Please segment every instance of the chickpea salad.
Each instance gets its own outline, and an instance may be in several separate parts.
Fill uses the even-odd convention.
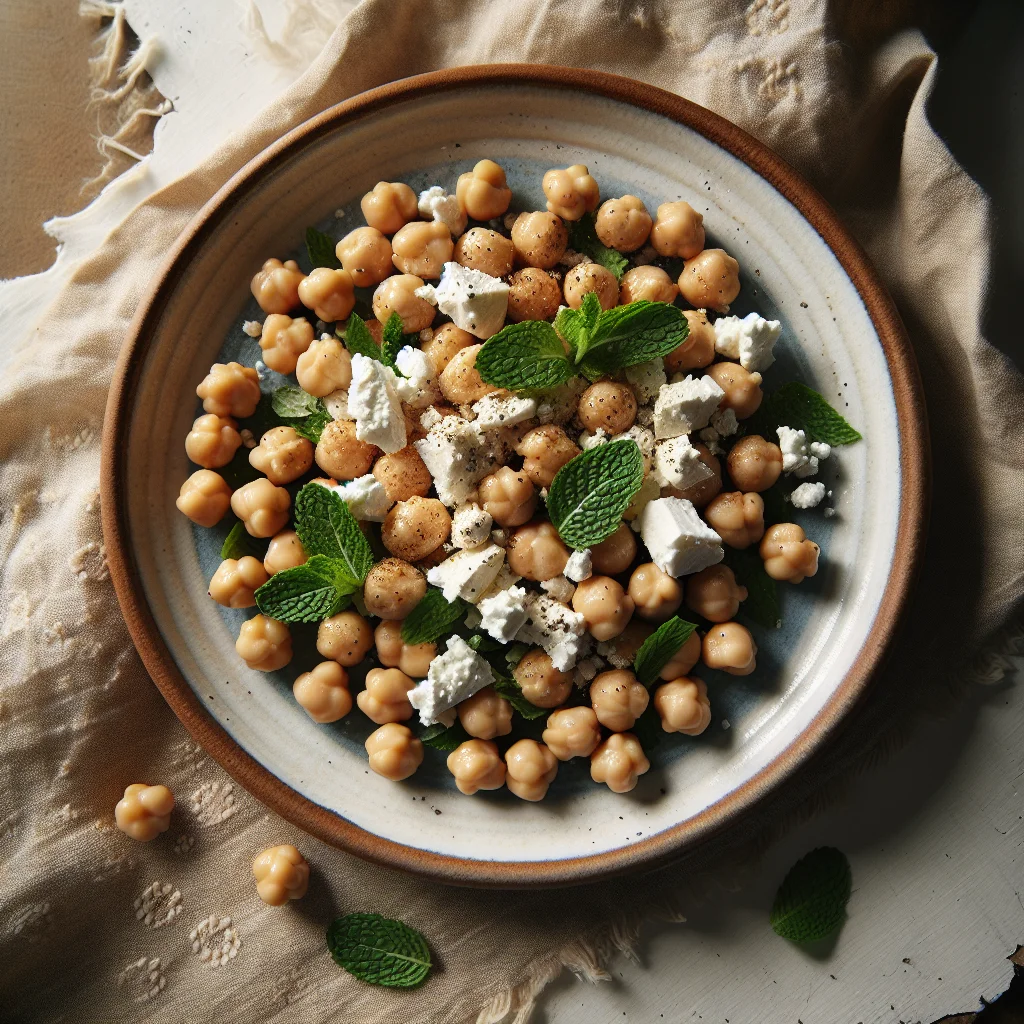
[[[707,243],[702,215],[684,200],[663,202],[653,216],[635,195],[606,198],[585,165],[554,168],[542,175],[547,210],[512,210],[514,196],[501,166],[487,158],[446,184],[415,192],[406,183],[380,182],[360,200],[365,223],[337,240],[314,228],[307,229],[308,273],[294,260],[268,259],[252,278],[251,291],[265,317],[242,326],[262,349],[255,366],[216,362],[196,389],[203,406],[184,443],[196,470],[182,485],[176,507],[197,525],[212,528],[233,517],[208,594],[223,607],[256,610],[239,629],[236,652],[251,669],[274,673],[292,662],[293,633],[322,659],[293,681],[294,700],[318,723],[335,723],[357,710],[376,727],[364,742],[371,770],[396,782],[412,777],[427,756],[444,757],[458,789],[465,795],[505,787],[525,801],[543,800],[563,761],[586,757],[593,781],[625,794],[650,767],[648,752],[671,735],[697,736],[709,728],[713,706],[702,668],[746,677],[758,667],[754,628],[772,629],[781,623],[777,582],[798,584],[818,571],[820,548],[793,519],[793,508],[833,513],[818,468],[861,435],[819,394],[795,380],[764,388],[782,326],[757,314],[729,315],[741,288],[738,260]],[[269,370],[290,380],[274,388]]]

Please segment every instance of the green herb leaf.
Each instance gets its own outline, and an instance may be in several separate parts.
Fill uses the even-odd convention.
[[[745,549],[726,548],[725,564],[732,569],[739,583],[747,589],[749,597],[740,605],[740,614],[750,618],[754,622],[766,628],[777,628],[781,623],[781,614],[776,581],[766,574],[763,562],[759,555],[757,546]]]
[[[403,621],[401,630],[403,641],[411,645],[434,642],[451,631],[453,626],[465,616],[468,605],[460,598],[448,603],[439,589],[429,586],[423,598]]]
[[[852,887],[852,875],[847,857],[840,850],[830,847],[821,847],[812,851],[796,863],[786,875],[776,895],[770,914],[771,927],[779,935],[794,942],[803,943],[820,941],[835,932],[843,922]]]
[[[645,686],[649,688],[657,679],[662,670],[689,639],[696,628],[695,624],[674,616],[659,626],[657,630],[646,639],[637,652],[634,662],[634,669],[638,680]]]
[[[675,350],[688,337],[688,323],[681,309],[671,304],[640,300],[602,312],[586,347],[577,353],[577,358],[588,377],[605,376],[618,370],[664,356]]]
[[[246,556],[253,556],[262,561],[267,550],[268,542],[251,536],[245,528],[244,524],[239,521],[232,526],[223,543],[220,555],[221,559],[239,559]]]
[[[629,265],[627,258],[615,250],[605,247],[596,235],[595,220],[593,213],[586,213],[580,220],[569,223],[569,247],[587,256],[593,262],[609,269],[619,281]]]
[[[335,614],[345,605],[355,586],[345,575],[342,565],[320,554],[314,554],[306,563],[276,573],[255,592],[256,603],[262,613],[283,622],[318,622]]]
[[[485,342],[476,359],[476,368],[485,382],[518,392],[548,389],[560,385],[575,375],[575,371],[565,354],[562,342],[552,325],[542,321],[524,321],[504,328]]]
[[[289,386],[283,386],[275,390],[272,397],[272,408],[277,415],[283,418],[294,419],[303,418],[314,412],[317,407],[317,399],[300,388]]]
[[[643,484],[644,472],[642,456],[636,443],[631,440],[621,440],[595,447],[572,459],[556,473],[547,498],[549,516],[563,541],[573,548],[580,549],[591,547],[606,539],[619,527],[624,513]]]
[[[494,672],[495,681],[494,686],[495,692],[510,703],[517,712],[526,720],[534,720],[550,713],[550,709],[538,707],[526,699],[519,684],[514,679],[500,675],[498,672]]]
[[[528,645],[521,643],[514,643],[505,647],[503,656],[510,672],[515,668],[530,649]]]
[[[401,316],[397,313],[392,313],[383,329],[380,359],[400,376],[404,376],[397,366],[397,355],[401,349],[407,346],[417,347],[419,339],[417,334],[407,334],[403,332],[403,322]]]
[[[306,231],[306,245],[309,259],[314,269],[324,267],[332,269],[339,269],[341,264],[336,255],[335,248],[335,242],[326,234],[313,227],[308,227]]]
[[[350,317],[343,332],[336,329],[336,336],[342,340],[351,354],[358,354],[383,362],[381,350],[360,316],[353,312]]]
[[[862,435],[847,422],[844,417],[833,408],[822,395],[798,381],[791,381],[783,385],[766,397],[757,413],[748,424],[748,431],[768,436],[779,426],[784,425],[803,431],[809,439],[837,446],[853,443],[862,439]]]
[[[287,424],[292,426],[296,433],[315,444],[319,443],[323,430],[327,424],[332,421],[332,417],[328,411],[322,399],[318,398],[313,412],[304,419],[291,421]]]
[[[601,305],[596,293],[588,292],[583,297],[580,308],[576,310],[566,307],[559,311],[553,323],[556,331],[569,345],[576,360],[578,351],[586,348],[591,335],[597,324],[601,311]]]
[[[375,914],[354,913],[336,919],[327,929],[327,947],[335,962],[359,980],[388,987],[409,988],[419,985],[427,976],[432,966],[429,949],[425,938],[420,932],[401,922]]]
[[[455,749],[462,743],[471,738],[457,719],[452,726],[448,727],[439,722],[426,728],[419,737],[422,743],[435,749],[449,752]]]
[[[491,653],[499,650],[503,650],[504,645],[490,637],[477,634],[473,634],[466,639],[467,645],[473,650],[479,653],[482,652]]]
[[[308,555],[322,555],[339,563],[338,569],[353,586],[361,584],[372,566],[373,556],[370,544],[344,500],[334,490],[312,482],[303,486],[295,498],[295,529]]]

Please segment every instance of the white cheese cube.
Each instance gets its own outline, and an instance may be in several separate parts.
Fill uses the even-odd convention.
[[[698,379],[688,376],[678,383],[665,385],[661,389],[655,404],[654,417],[655,436],[659,439],[669,438],[691,433],[707,426],[725,394],[720,386],[708,375]]]
[[[468,549],[478,548],[489,540],[493,521],[491,515],[474,502],[457,508],[452,520],[451,541],[457,548]]]
[[[488,544],[483,547],[468,551],[459,551],[444,561],[428,570],[427,579],[429,583],[442,589],[443,595],[449,602],[459,597],[474,604],[482,598],[499,573],[505,558],[505,551],[496,545]]]
[[[475,269],[463,267],[457,263],[447,262],[444,267],[438,286],[426,286],[416,290],[416,294],[436,304],[442,313],[448,315],[457,326],[482,339],[487,339],[502,328],[507,311],[509,287],[505,282]],[[429,287],[432,297],[426,293]]]
[[[657,358],[651,361],[627,367],[624,372],[627,381],[631,386],[639,406],[647,405],[656,399],[660,390],[667,382],[667,377],[664,367],[664,362],[662,358]]]
[[[485,659],[472,650],[462,638],[455,636],[447,640],[447,651],[431,660],[426,679],[417,684],[408,694],[409,703],[419,712],[420,720],[423,725],[431,725],[441,720],[442,714],[494,682],[493,672]]]
[[[566,578],[576,583],[580,583],[592,576],[593,570],[592,555],[590,549],[572,551],[567,561],[563,574]]]
[[[488,635],[502,643],[510,643],[527,620],[528,593],[525,588],[512,586],[493,595],[482,599],[477,607],[481,617],[480,626]]]
[[[455,239],[464,232],[468,218],[462,210],[456,196],[448,194],[442,186],[433,186],[419,193],[418,202],[418,211],[424,219],[437,221],[446,225]]]
[[[752,313],[743,318],[732,316],[719,318],[714,324],[716,352],[738,362],[748,371],[761,372],[771,366],[774,361],[772,350],[781,332],[780,321],[767,321],[756,313]]]
[[[655,444],[655,437],[653,432],[647,428],[640,425],[635,424],[626,431],[618,435],[611,437],[610,441],[633,440],[640,450],[643,462],[645,474],[649,473],[652,467]]]
[[[395,361],[398,368],[404,376],[397,378],[397,390],[402,401],[414,408],[423,408],[438,400],[440,394],[436,385],[436,375],[428,358],[422,350],[405,345],[397,354]]]
[[[826,493],[825,485],[820,482],[809,482],[798,485],[791,493],[790,500],[794,507],[804,509],[816,507],[823,499]]]
[[[722,561],[725,555],[721,539],[699,516],[689,500],[675,498],[660,498],[649,503],[641,515],[641,536],[654,562],[667,574],[674,577],[691,574]]]
[[[713,471],[700,460],[700,454],[685,435],[657,442],[654,454],[654,472],[659,484],[663,487],[671,487],[684,490],[697,485],[713,476]]]
[[[512,394],[504,395],[494,393],[485,396],[471,406],[476,418],[474,422],[483,430],[512,426],[534,418],[537,412],[537,403],[535,399]]]
[[[720,436],[725,437],[735,435],[739,428],[739,423],[734,410],[730,408],[720,409],[714,413],[711,419],[711,426]]]
[[[357,354],[352,357],[352,378],[349,390],[348,410],[356,423],[356,435],[358,439],[377,446],[387,453],[397,452],[406,445],[406,423],[397,387],[397,378],[392,369],[374,359]]]
[[[345,501],[356,520],[383,522],[389,510],[394,503],[388,496],[385,488],[371,473],[352,480],[338,483],[325,478],[316,479],[312,482],[334,491]]]
[[[529,602],[527,623],[516,633],[516,639],[522,642],[541,646],[561,671],[567,671],[573,667],[586,648],[585,618],[570,608],[546,595],[537,595]]]
[[[493,444],[476,424],[456,416],[447,416],[429,428],[427,436],[413,443],[432,476],[439,499],[447,506],[454,507],[464,503],[478,481],[497,468],[501,452],[500,446]]]

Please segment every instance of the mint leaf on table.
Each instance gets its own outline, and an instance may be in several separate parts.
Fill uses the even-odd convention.
[[[587,377],[594,378],[610,374],[618,370],[664,356],[675,350],[688,336],[688,323],[681,309],[671,304],[639,300],[623,306],[619,306],[601,313],[585,347],[575,355]]]
[[[748,617],[754,622],[766,628],[777,628],[781,623],[781,614],[776,581],[766,573],[756,545],[746,549],[726,548],[725,564],[732,570],[738,582],[748,590],[748,597],[740,606],[740,614]]]
[[[332,922],[327,931],[327,947],[335,962],[359,980],[388,987],[409,988],[419,985],[427,976],[432,966],[429,949],[425,938],[420,932],[401,922],[375,914],[352,913],[339,918]]]
[[[429,586],[423,598],[403,621],[401,629],[403,642],[410,645],[434,642],[451,631],[453,626],[465,616],[468,605],[460,598],[448,603],[439,589]]]
[[[633,440],[621,440],[601,445],[584,452],[567,463],[556,473],[546,500],[550,519],[564,542],[576,550],[591,547],[608,538],[621,524],[622,516],[643,484],[644,474],[643,460],[638,446]]]
[[[770,914],[771,928],[782,937],[798,943],[816,942],[834,933],[843,922],[852,887],[852,876],[848,860],[842,852],[832,847],[821,847],[812,851],[797,862],[786,875],[776,895]]]
[[[319,622],[336,614],[347,602],[356,585],[348,579],[341,564],[320,554],[314,554],[304,564],[280,571],[255,591],[256,604],[263,614],[283,622]]]
[[[550,389],[562,384],[575,375],[576,371],[565,354],[563,344],[553,326],[543,321],[524,321],[504,328],[485,342],[476,359],[476,368],[484,382],[518,392]]]
[[[439,750],[449,752],[454,750],[462,743],[467,741],[471,738],[457,719],[454,724],[449,727],[439,722],[426,728],[418,737],[423,744]]]
[[[574,361],[581,348],[585,348],[601,314],[601,304],[595,292],[588,292],[583,297],[579,310],[566,307],[560,310],[554,319],[554,329],[569,345],[573,353]]]
[[[237,560],[247,556],[257,557],[261,562],[265,556],[268,545],[268,541],[252,537],[245,528],[244,524],[238,520],[232,527],[225,538],[220,553],[220,558]]]
[[[327,235],[314,227],[308,227],[306,231],[306,245],[308,257],[314,269],[323,267],[333,269],[339,269],[341,264],[336,255],[335,242]]]
[[[344,331],[336,329],[335,333],[343,342],[351,354],[359,354],[379,361],[383,361],[381,349],[370,333],[365,323],[359,315],[353,312],[350,316]]]
[[[511,704],[515,710],[526,720],[533,720],[550,713],[550,709],[536,706],[526,699],[519,684],[514,679],[500,675],[498,672],[494,672],[494,689],[496,693]]]
[[[748,432],[759,433],[766,437],[775,431],[778,426],[785,425],[798,430],[803,430],[808,439],[826,443],[832,446],[839,446],[853,443],[862,439],[862,435],[846,421],[844,417],[834,409],[822,395],[798,381],[792,381],[784,384],[767,396],[748,427]]]
[[[373,564],[373,555],[370,544],[344,500],[334,490],[313,482],[305,484],[295,498],[295,529],[305,550],[310,556],[322,555],[339,563],[339,569],[353,586],[361,585]]]
[[[637,652],[634,662],[634,669],[637,679],[648,688],[656,681],[661,671],[672,659],[689,639],[696,628],[695,624],[674,616],[660,625],[643,643]]]
[[[587,213],[579,220],[569,223],[569,247],[574,250],[588,257],[590,261],[597,263],[610,270],[619,281],[629,265],[627,258],[617,251],[604,246],[600,241],[595,231],[595,219],[593,213]]]

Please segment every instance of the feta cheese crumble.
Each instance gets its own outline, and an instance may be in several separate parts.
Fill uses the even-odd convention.
[[[664,367],[664,362],[661,357],[650,361],[625,368],[624,373],[627,381],[631,386],[639,406],[646,405],[654,401],[657,397],[661,388],[667,383],[667,376]]]
[[[657,442],[654,454],[654,474],[660,486],[677,488],[684,491],[712,477],[714,473],[700,458],[700,454],[685,435]]]
[[[481,271],[465,267],[453,262],[446,262],[438,286],[425,285],[415,290],[416,295],[435,305],[459,327],[482,339],[488,339],[503,326],[507,310],[509,287],[506,283]]]
[[[825,497],[826,489],[824,484],[820,482],[809,482],[798,485],[791,493],[790,500],[794,507],[804,509],[816,507]]]
[[[566,578],[576,583],[580,583],[592,576],[593,572],[592,555],[590,549],[572,551],[567,561],[563,574]]]
[[[654,410],[654,431],[656,438],[663,439],[691,433],[707,426],[725,394],[722,388],[710,376],[706,375],[698,379],[688,376],[680,382],[663,386],[658,395]]]
[[[389,499],[385,488],[371,473],[351,480],[339,483],[322,478],[311,481],[335,492],[345,501],[356,520],[383,522],[389,510],[394,503]]]
[[[480,617],[480,627],[494,639],[502,643],[510,643],[525,623],[528,615],[527,609],[528,593],[525,588],[512,586],[481,600],[478,606]]]
[[[714,324],[716,352],[734,361],[738,361],[743,368],[752,372],[763,372],[775,362],[772,350],[781,332],[780,321],[767,321],[755,312],[742,318],[731,316],[719,318]]]
[[[631,504],[623,514],[623,519],[630,522],[634,531],[639,532],[640,528],[640,518],[647,505],[652,501],[660,497],[660,487],[654,474],[650,474],[645,479]]]
[[[725,555],[721,539],[717,533],[704,523],[689,500],[669,497],[653,500],[645,508],[641,517],[641,536],[651,555],[653,561],[667,574],[674,577],[691,574],[722,561]]]
[[[640,450],[643,462],[645,474],[650,472],[652,465],[655,446],[655,437],[653,432],[645,427],[635,424],[626,431],[610,438],[611,442],[623,440],[631,440],[635,442]]]
[[[441,588],[444,598],[450,602],[459,597],[473,604],[480,600],[496,578],[504,562],[506,552],[495,544],[488,545],[472,550],[460,550],[444,561],[428,570],[427,579],[430,584]]]
[[[583,616],[547,595],[535,595],[528,605],[528,619],[516,634],[516,639],[522,642],[541,646],[550,657],[555,667],[562,671],[568,671],[574,667],[586,648],[585,621]]]
[[[596,447],[609,441],[609,435],[603,428],[599,428],[593,433],[586,432],[580,435],[578,441],[581,450],[586,451]]]
[[[439,721],[442,714],[494,682],[493,673],[487,661],[475,652],[461,637],[453,636],[447,642],[447,651],[431,660],[426,679],[417,684],[408,694],[409,703],[419,712],[420,722],[427,727]]]
[[[570,605],[576,589],[576,585],[563,575],[559,575],[540,583],[541,589],[555,600],[565,605]]]
[[[813,476],[818,472],[820,463],[831,456],[831,446],[821,442],[808,442],[804,431],[791,428],[787,426],[778,426],[777,431],[780,449],[783,455],[783,471],[801,478]]]
[[[437,221],[445,224],[454,239],[464,232],[468,218],[462,210],[456,196],[448,194],[442,186],[433,186],[419,193],[418,202],[418,211],[424,219]]]
[[[473,549],[481,546],[490,539],[491,529],[493,521],[492,516],[475,502],[457,507],[452,521],[451,540],[455,547],[463,549]]]
[[[259,338],[262,333],[262,324],[258,321],[247,320],[243,322],[242,329],[245,334],[252,338]]]
[[[376,360],[358,354],[352,355],[352,377],[349,389],[348,409],[356,424],[356,435],[358,439],[378,447],[387,454],[397,452],[406,445],[406,423],[398,390],[396,376],[391,368]]]
[[[486,395],[472,405],[476,424],[483,430],[513,426],[534,418],[537,412],[537,403],[535,399],[512,394],[503,395],[495,393]]]
[[[475,484],[498,467],[501,449],[490,442],[477,424],[450,414],[435,422],[433,418],[426,437],[414,442],[415,447],[431,475],[440,500],[449,508],[465,503]]]
[[[440,394],[436,386],[436,375],[428,357],[421,349],[405,346],[397,354],[395,360],[397,367],[404,377],[398,378],[397,386],[401,399],[413,408],[423,408],[438,400]]]
[[[349,401],[349,393],[347,389],[340,389],[326,396],[323,400],[328,413],[334,421],[354,419],[349,412],[348,399]]]

